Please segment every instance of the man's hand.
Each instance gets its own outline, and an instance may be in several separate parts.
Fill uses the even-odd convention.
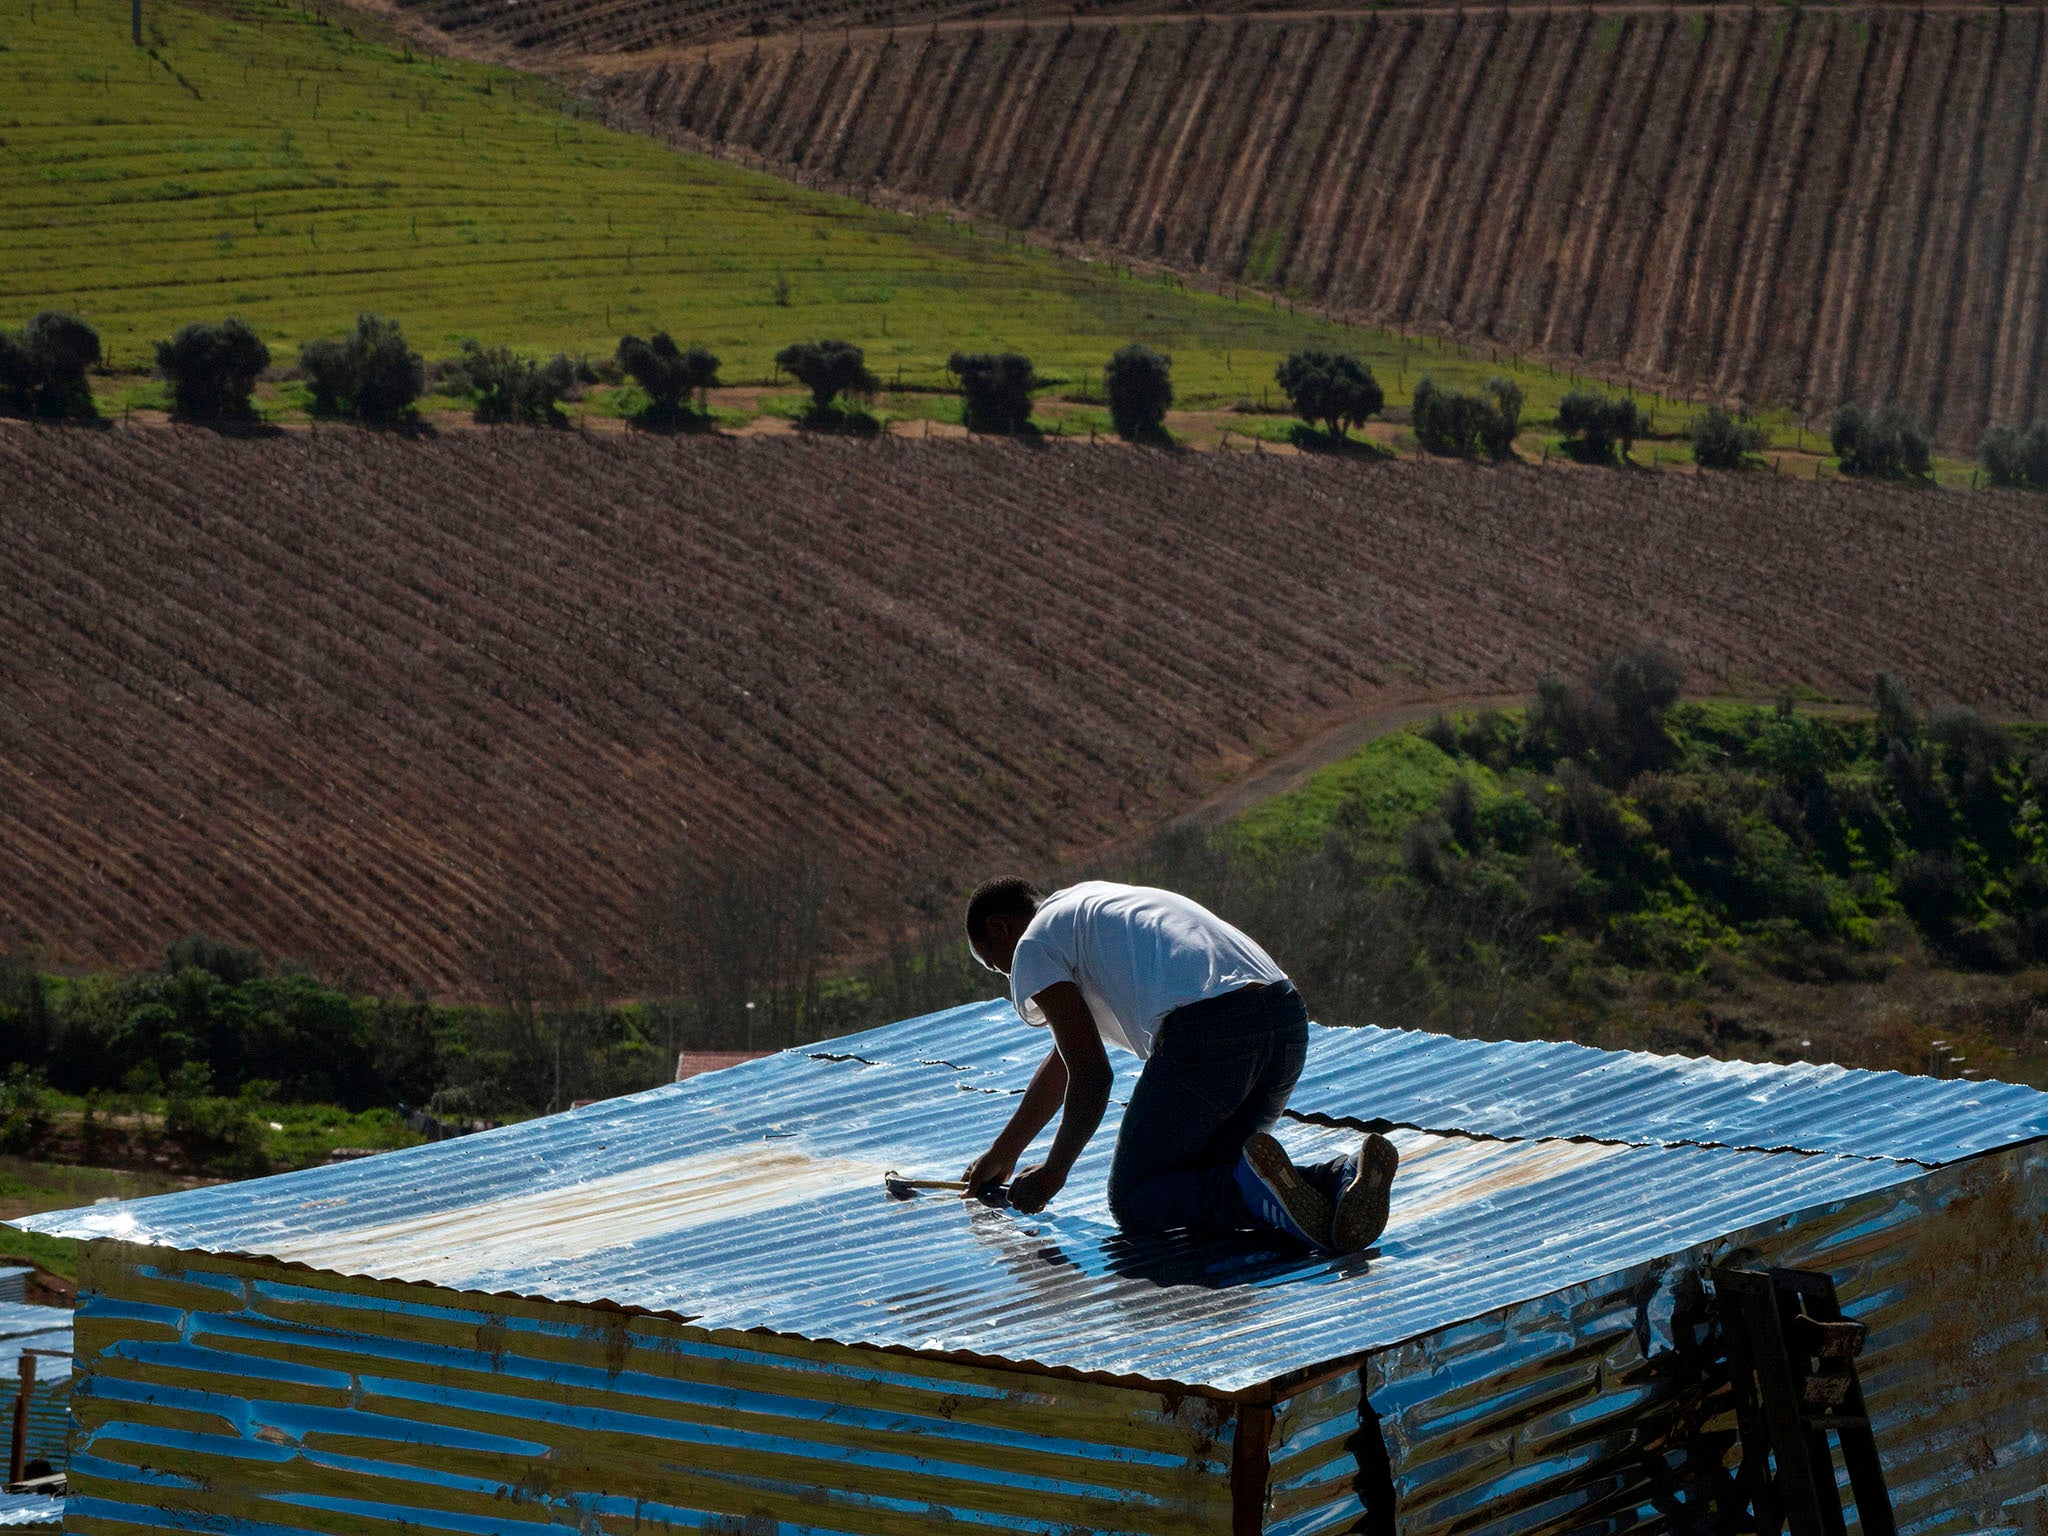
[[[969,1164],[962,1176],[967,1188],[962,1191],[962,1198],[974,1198],[1007,1181],[1015,1167],[1016,1158],[998,1145],[992,1147]]]
[[[1009,1199],[1012,1208],[1027,1214],[1035,1213],[1043,1209],[1064,1187],[1066,1176],[1046,1165],[1040,1165],[1027,1169],[1010,1183]]]

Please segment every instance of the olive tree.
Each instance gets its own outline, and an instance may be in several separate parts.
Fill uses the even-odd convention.
[[[231,316],[218,322],[198,321],[181,326],[169,339],[155,343],[156,370],[171,386],[175,415],[196,420],[225,420],[253,416],[251,396],[256,380],[270,362],[270,351],[243,320]]]
[[[1275,379],[1300,416],[1312,425],[1320,423],[1330,438],[1341,440],[1384,407],[1384,392],[1369,368],[1351,356],[1310,349],[1293,352],[1276,368]]]
[[[1171,356],[1134,342],[1119,349],[1105,366],[1105,386],[1113,424],[1119,436],[1131,441],[1156,440],[1163,436],[1165,415],[1172,402]]]
[[[871,397],[880,384],[866,366],[863,348],[843,341],[826,339],[789,344],[776,353],[776,365],[812,392],[812,414],[822,415],[829,412],[838,396]]]
[[[948,360],[948,370],[960,378],[965,404],[965,424],[974,432],[1018,434],[1031,429],[1032,397],[1039,382],[1029,357],[1013,352],[995,354],[954,352]]]

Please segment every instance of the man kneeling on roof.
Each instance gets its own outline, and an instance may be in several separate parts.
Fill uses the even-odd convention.
[[[964,1175],[970,1195],[1001,1185],[1056,1112],[1061,1121],[1049,1154],[1010,1182],[1009,1203],[1026,1213],[1040,1210],[1059,1192],[1106,1111],[1113,1077],[1104,1042],[1127,1049],[1145,1063],[1124,1115],[1108,1178],[1107,1201],[1125,1231],[1271,1229],[1322,1250],[1348,1255],[1369,1247],[1383,1231],[1398,1154],[1384,1137],[1368,1133],[1355,1153],[1321,1164],[1296,1167],[1271,1133],[1306,1062],[1308,1013],[1295,987],[1256,942],[1192,900],[1164,890],[1089,880],[1043,897],[1022,878],[985,881],[970,898],[965,922],[976,959],[1009,978],[1011,1002],[1026,1023],[1050,1028],[1054,1043],[1006,1127]]]

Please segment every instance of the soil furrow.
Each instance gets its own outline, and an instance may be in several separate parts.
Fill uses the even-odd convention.
[[[1481,20],[1482,37],[1465,76],[1455,88],[1456,105],[1437,126],[1438,134],[1427,158],[1415,205],[1401,216],[1409,234],[1403,246],[1388,316],[1400,322],[1413,316],[1430,267],[1440,260],[1444,218],[1438,207],[1445,186],[1462,158],[1474,108],[1500,43],[1513,24],[1504,14]]]
[[[1794,22],[1789,56],[1777,72],[1782,76],[1803,59],[1805,72],[1794,94],[1780,88],[1774,106],[1757,138],[1750,180],[1751,200],[1763,216],[1737,237],[1740,257],[1727,301],[1721,307],[1709,365],[1718,393],[1756,400],[1760,371],[1756,352],[1769,328],[1769,308],[1780,281],[1788,230],[1797,201],[1794,185],[1797,170],[1810,162],[1823,84],[1828,77],[1837,30],[1830,17],[1811,23],[1819,38],[1805,39],[1806,21]],[[1790,133],[1781,130],[1789,114]]]
[[[1754,56],[1767,24],[1754,12],[1740,26],[1739,42],[1727,51],[1728,67],[1707,90],[1701,135],[1696,153],[1696,174],[1687,177],[1684,194],[1676,203],[1683,213],[1672,221],[1670,279],[1657,308],[1645,358],[1654,374],[1668,377],[1685,337],[1684,320],[1696,307],[1705,259],[1703,235],[1713,209],[1712,193],[1726,170],[1727,145],[1738,104],[1747,81],[1744,64]]]
[[[1989,358],[1996,317],[1989,309],[1989,283],[1972,279],[1973,268],[1981,273],[1987,253],[2001,251],[2006,231],[2003,219],[1986,229],[1980,217],[1988,139],[1986,127],[1994,95],[2017,74],[2031,82],[2031,60],[2008,55],[2010,40],[2006,12],[2000,11],[1978,67],[1985,78],[1976,85],[1976,104],[1970,118],[1966,168],[1953,222],[1943,233],[1950,245],[1945,276],[1946,299],[1935,311],[1927,350],[1915,349],[1910,364],[1929,381],[1925,419],[1933,431],[1952,440],[1977,437],[1985,427],[1977,357]],[[1965,332],[1967,362],[1957,359],[1958,330]],[[1957,371],[1965,375],[1961,390],[1952,392],[1951,383]],[[2002,215],[2006,200],[1995,196],[1993,203]],[[1943,266],[1938,251],[1931,253],[1937,270]]]
[[[1638,209],[1633,217],[1609,219],[1631,230],[1630,255],[1625,265],[1626,276],[1603,307],[1614,314],[1611,351],[1585,343],[1593,308],[1589,301],[1570,332],[1573,351],[1628,360],[1639,355],[1653,253],[1661,243],[1659,233],[1671,215],[1667,197],[1681,153],[1700,81],[1708,65],[1715,33],[1705,18],[1697,26],[1688,23],[1684,45],[1691,55],[1682,73],[1683,87],[1668,96],[1658,90],[1655,77],[1646,83],[1644,115],[1637,125],[1636,142],[1647,142],[1641,122],[1654,120],[1651,105],[1665,109],[1657,128],[1667,136],[1653,173],[1645,177],[1630,169],[1619,203],[1610,206]],[[1680,22],[1674,14],[1659,45],[1660,59],[1676,36]]]

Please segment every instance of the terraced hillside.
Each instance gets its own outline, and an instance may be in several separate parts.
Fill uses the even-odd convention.
[[[1003,445],[463,432],[418,441],[350,429],[237,439],[184,429],[37,430],[0,425],[0,948],[34,942],[54,961],[147,962],[168,939],[196,929],[376,985],[475,994],[481,952],[511,915],[630,988],[652,967],[642,902],[675,847],[739,858],[794,838],[832,860],[841,920],[877,930],[921,894],[947,895],[998,865],[1044,866],[1185,809],[1254,757],[1379,702],[1527,690],[1539,677],[1644,641],[1665,642],[1705,689],[1865,691],[1876,669],[1897,667],[1923,697],[1954,696],[2002,712],[2048,711],[2048,557],[2036,498],[1881,490],[1763,476],[1683,477]]]
[[[1211,16],[1171,22],[989,25],[824,36],[607,61],[609,100],[661,133],[771,162],[824,185],[876,186],[1077,244],[1288,291],[1373,322],[1488,339],[1668,388],[1823,412],[1846,399],[1896,398],[1923,414],[1947,443],[1971,446],[1984,424],[2048,410],[2039,382],[2048,329],[2048,19],[2041,10],[1520,9],[1274,18]]]

